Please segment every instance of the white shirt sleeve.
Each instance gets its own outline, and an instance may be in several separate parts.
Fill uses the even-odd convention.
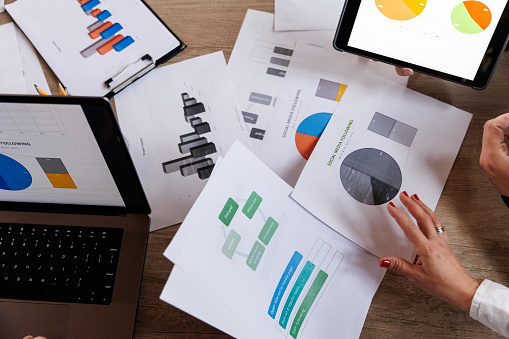
[[[484,280],[478,288],[474,296],[470,310],[470,316],[500,334],[509,338],[509,288],[489,280]]]

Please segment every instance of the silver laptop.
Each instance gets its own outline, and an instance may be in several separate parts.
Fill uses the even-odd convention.
[[[149,206],[109,102],[102,98],[37,96],[0,96],[0,338],[20,339],[27,335],[44,336],[49,339],[72,338],[132,338],[149,227]]]

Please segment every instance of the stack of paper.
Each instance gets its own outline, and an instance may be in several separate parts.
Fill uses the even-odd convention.
[[[240,143],[235,143],[216,169],[164,255],[176,264],[161,298],[234,336],[253,338],[293,337],[298,338],[358,337],[372,298],[385,272],[378,265],[378,259],[332,230],[311,215],[289,197],[292,188],[273,173]]]

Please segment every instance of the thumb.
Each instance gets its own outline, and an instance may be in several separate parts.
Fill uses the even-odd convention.
[[[405,259],[399,257],[389,256],[381,257],[379,261],[380,266],[388,269],[398,274],[405,276],[409,278],[413,276],[414,271],[413,270],[413,265]]]

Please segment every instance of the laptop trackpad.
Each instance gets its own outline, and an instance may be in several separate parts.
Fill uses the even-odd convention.
[[[64,339],[66,336],[70,309],[70,305],[60,304],[26,303],[18,302],[8,302],[0,301],[0,338],[6,338],[21,339],[28,335],[37,336],[43,336],[49,339]]]

